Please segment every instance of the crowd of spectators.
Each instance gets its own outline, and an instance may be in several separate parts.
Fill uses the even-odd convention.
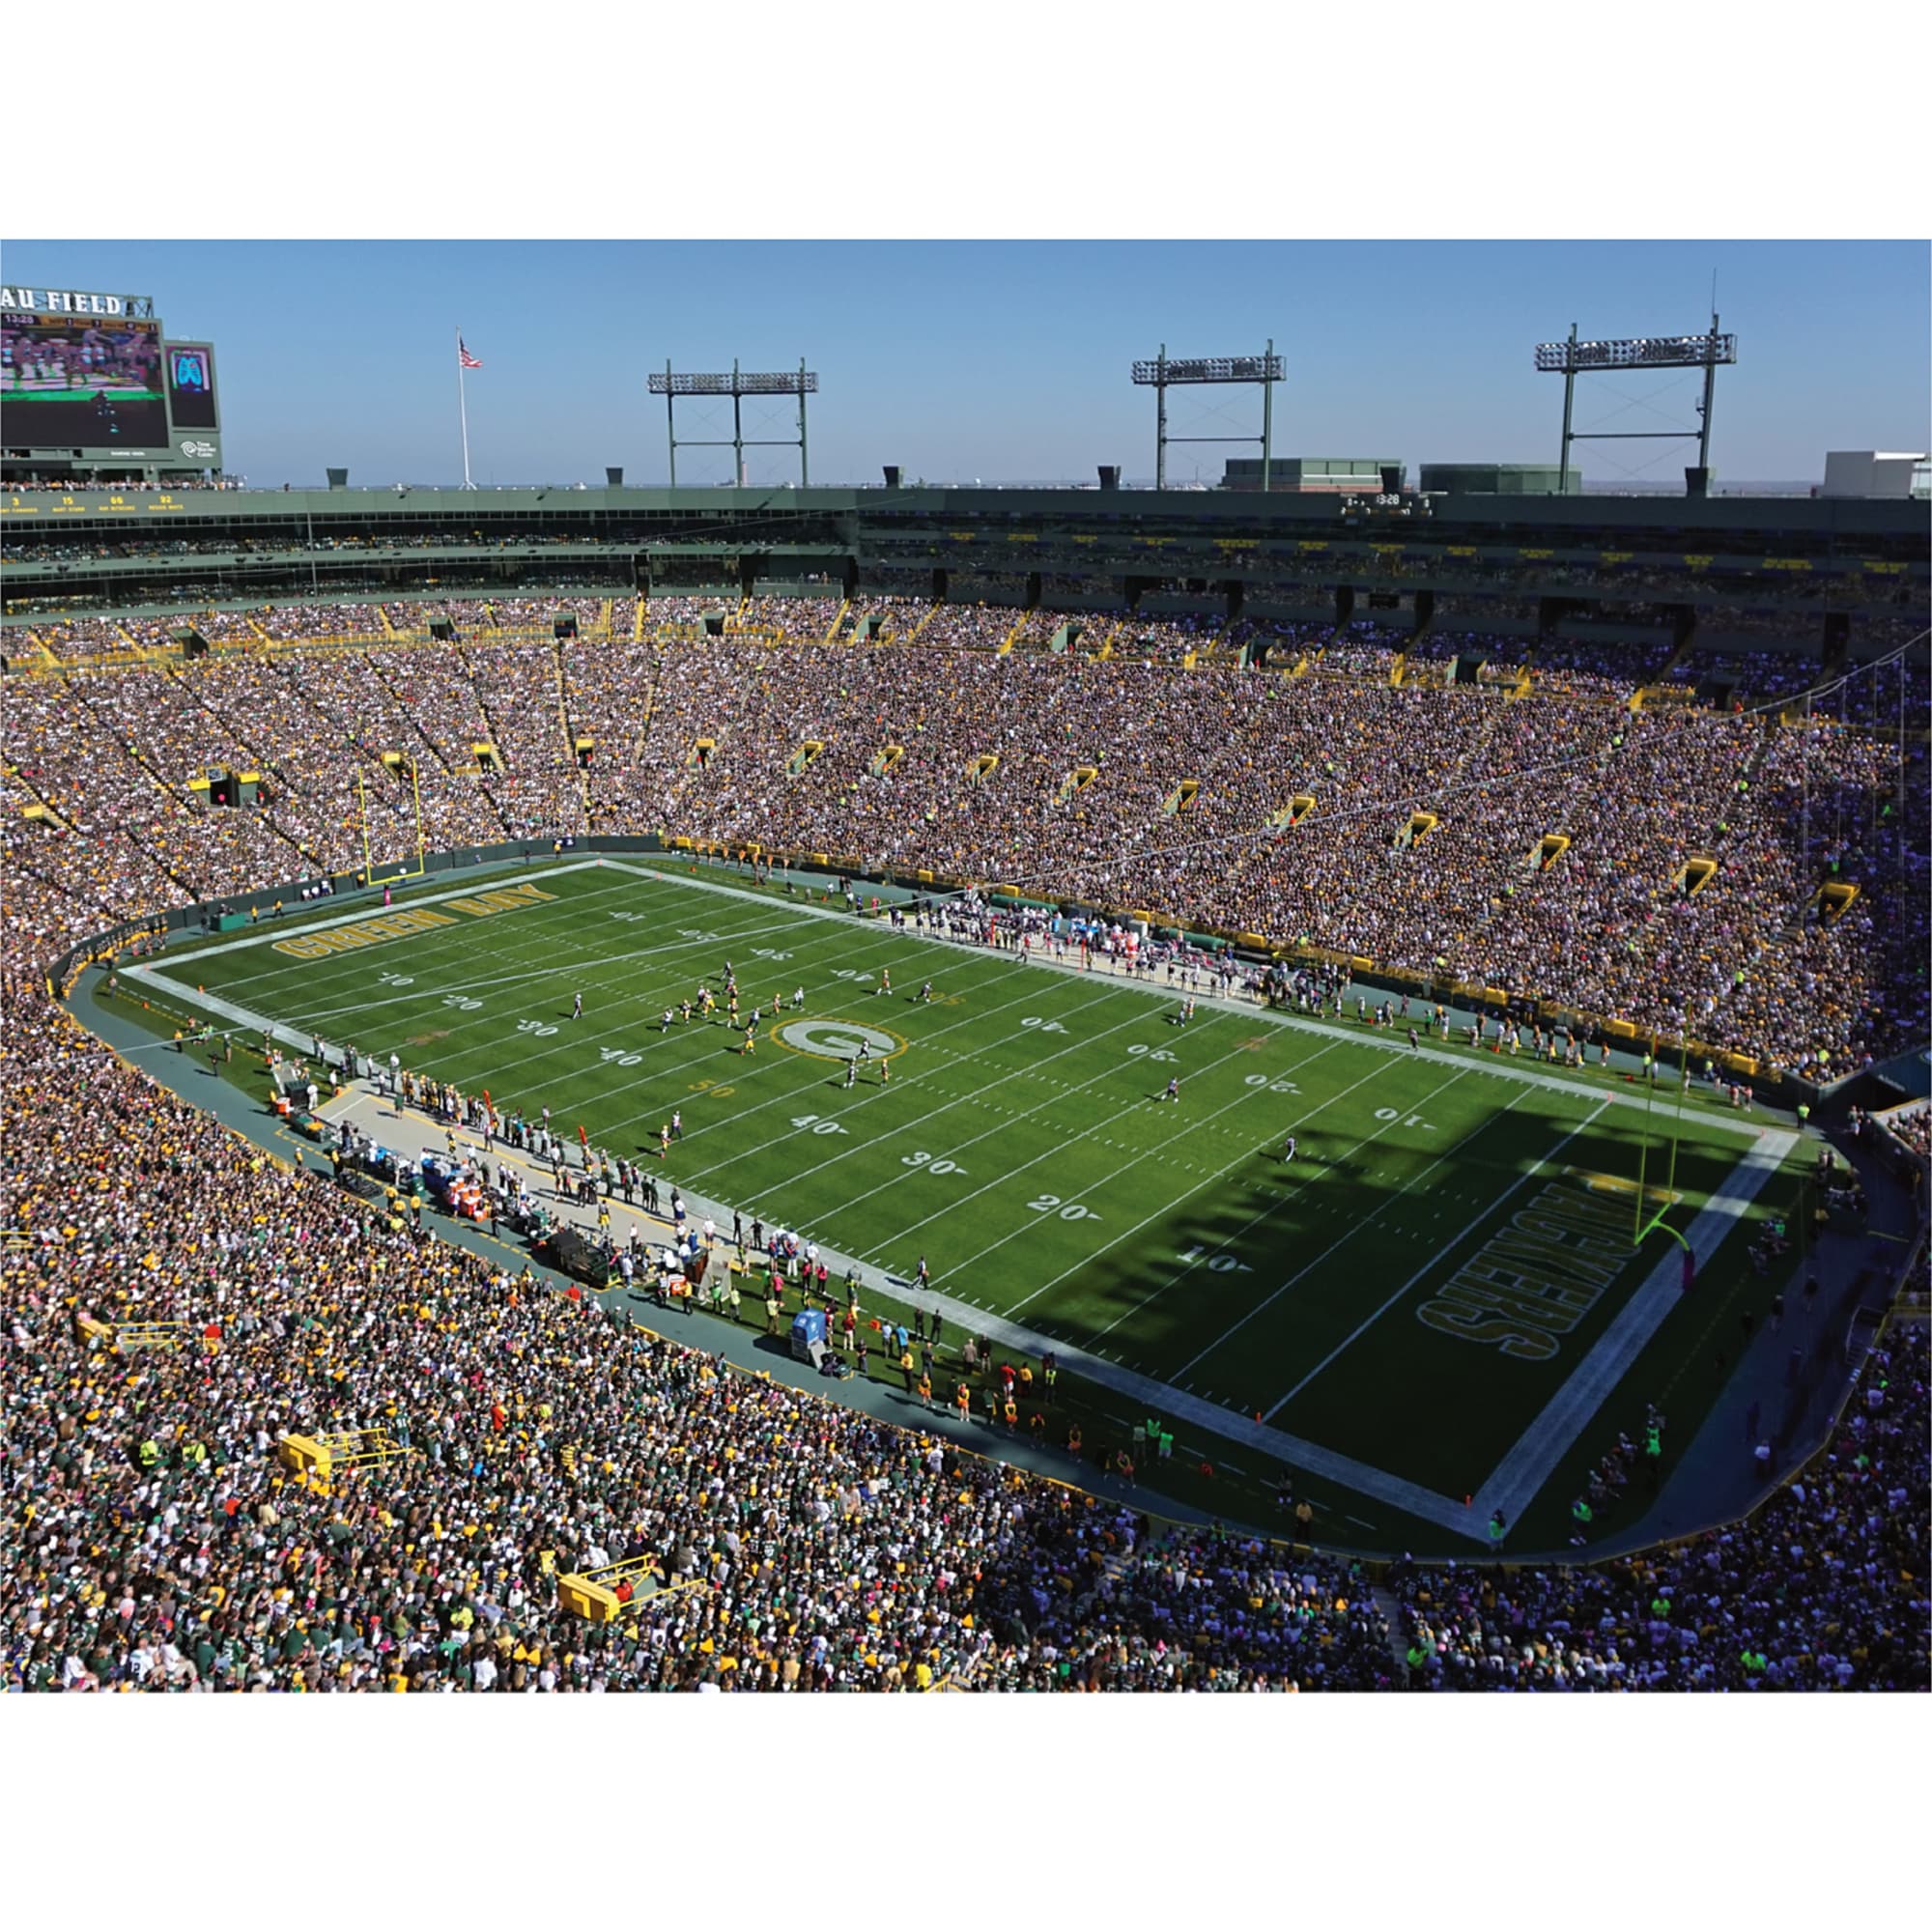
[[[1921,1454],[1928,1417],[1926,1330],[1908,1323],[1881,1339],[1825,1454],[1747,1520],[1673,1548],[1588,1567],[1395,1567],[1380,1599],[1358,1565],[1215,1527],[1155,1529],[1145,1516],[974,1454],[954,1434],[897,1427],[760,1378],[414,1231],[384,1204],[350,1198],[309,1171],[291,1171],[163,1091],[43,1000],[9,1001],[15,1077],[0,1099],[7,1236],[4,1526],[12,1560],[0,1590],[6,1687],[33,1691],[346,1691],[1356,1690],[1924,1689],[1928,1558]],[[380,1429],[402,1454],[318,1486],[286,1466],[285,1438]],[[620,1623],[592,1628],[558,1607],[560,1577],[632,1563],[633,1605]],[[173,1350],[113,1354],[96,1325],[179,1323]]]
[[[1638,688],[1654,683],[1676,654],[1677,647],[1667,636],[1649,642],[1635,643],[1591,637],[1578,627],[1571,627],[1567,635],[1548,637],[1539,641],[1531,664],[1534,677],[1580,693],[1626,698]]]
[[[201,491],[231,491],[245,488],[246,477],[222,475],[212,476],[185,474],[159,481],[134,476],[124,479],[101,477],[7,477],[4,488],[10,494],[25,491],[46,491],[70,494],[88,491],[111,491],[119,494],[172,493],[188,490]]]
[[[803,596],[749,607],[753,635],[702,636],[697,618],[737,619],[738,607],[696,595],[612,609],[611,630],[557,646],[543,616],[567,609],[595,631],[603,601],[520,599],[514,606],[439,605],[459,632],[446,645],[391,637],[376,606],[301,606],[247,612],[250,630],[296,642],[360,629],[374,647],[316,654],[270,650],[22,682],[5,724],[5,757],[54,818],[13,829],[36,923],[71,941],[98,923],[88,898],[120,916],[361,865],[365,816],[376,857],[413,856],[417,804],[432,847],[661,831],[999,882],[1148,910],[1196,928],[1234,929],[1503,987],[1787,1065],[1847,1072],[1923,1033],[1926,868],[1923,748],[1822,717],[1807,726],[1683,705],[1631,710],[1602,701],[1596,684],[1628,693],[1641,647],[1547,642],[1530,661],[1530,696],[1432,682],[1422,669],[1468,650],[1520,663],[1519,642],[1456,632],[1425,638],[1402,688],[1387,681],[1406,632],[1242,620],[1190,671],[1180,667],[1214,628],[1198,617],[1080,615],[1070,652],[1043,649],[1068,618],[995,606],[906,603],[857,605],[920,638],[912,649],[862,650],[825,639],[838,602]],[[213,767],[263,775],[259,807],[204,809],[187,781]],[[1889,673],[1869,707],[1880,725],[1924,674]],[[1240,639],[1271,644],[1266,673],[1239,669]],[[1818,896],[1828,880],[1860,887],[1847,907]],[[1281,825],[1302,796],[1317,805],[1291,832]],[[1550,651],[1599,667],[1549,671]],[[1017,625],[1025,649],[996,651]]]
[[[1490,622],[1535,623],[1539,614],[1539,600],[1533,597],[1477,596],[1439,591],[1433,602],[1437,622],[1453,623],[1479,630]]]
[[[6,1688],[40,1691],[837,1690],[925,1689],[1287,1690],[1386,1688],[1398,1677],[1388,1628],[1355,1566],[1205,1527],[1156,1535],[1143,1515],[757,1377],[436,1241],[306,1171],[290,1172],[165,1093],[43,1003],[14,1009],[15,1077],[4,1096],[6,1229],[15,1247],[6,1288],[4,1520],[11,1561],[0,1589]],[[406,1453],[321,1486],[298,1480],[279,1454],[285,1437],[374,1428]],[[619,1625],[589,1627],[558,1608],[559,1577],[630,1560],[642,1597]],[[87,1323],[182,1323],[178,1350],[117,1356]]]
[[[841,600],[833,596],[763,596],[751,602],[742,612],[727,620],[726,631],[757,631],[799,641],[817,641],[826,638],[839,612]]]
[[[1422,666],[1437,663],[1448,664],[1466,656],[1479,659],[1496,670],[1520,668],[1529,656],[1533,642],[1531,639],[1502,636],[1437,622],[1407,642],[1407,678],[1415,678]]]
[[[1799,695],[1824,681],[1820,660],[1798,653],[1734,652],[1696,649],[1672,671],[1673,680],[1698,688],[1711,684],[1727,687],[1732,705],[1759,704]]]
[[[1861,655],[1883,654],[1926,637],[1932,617],[1921,601],[1918,608],[1892,614],[1860,613],[1852,618],[1849,633],[1853,646]]]
[[[1399,1604],[1410,1685],[1431,1690],[1925,1690],[1928,1687],[1929,1563],[1924,1448],[1932,1418],[1926,1324],[1904,1321],[1890,1327],[1872,1351],[1826,1452],[1775,1492],[1755,1516],[1673,1547],[1587,1568],[1445,1569],[1401,1565],[1388,1580]]]
[[[82,616],[40,623],[33,627],[33,636],[59,660],[132,654],[133,645],[119,622],[105,617]]]
[[[1783,922],[1766,905],[1767,943],[1754,970],[1738,980],[1726,999],[1725,1024],[1747,1053],[1781,1057],[1800,1070],[1826,1079],[1932,1033],[1925,962],[1932,948],[1932,864],[1928,864],[1928,800],[1924,748],[1908,748],[1821,719],[1776,732],[1757,772],[1758,818],[1765,828],[1754,869],[1758,879],[1781,883]],[[1849,900],[1830,891],[1833,886],[1858,888]]]
[[[1748,639],[1770,643],[1782,643],[1816,652],[1822,635],[1822,617],[1816,609],[1783,606],[1755,608],[1727,604],[1703,606],[1698,612],[1698,635],[1726,639]]]
[[[910,639],[933,608],[929,601],[915,596],[865,595],[849,609],[833,641],[854,639],[862,634],[869,619],[876,641],[902,640]]]
[[[641,629],[645,635],[656,635],[668,629],[701,625],[706,618],[716,618],[722,622],[734,614],[741,600],[734,594],[697,591],[666,593],[652,596],[647,602],[641,620]]]
[[[1025,612],[1006,604],[968,603],[948,601],[935,607],[919,639],[923,644],[996,652],[1019,623],[1024,622]]]
[[[257,613],[264,630],[275,640],[302,640],[372,638],[388,636],[382,606],[359,603],[327,603],[308,605],[279,605]]]
[[[1372,620],[1360,620],[1331,631],[1321,646],[1317,669],[1385,680],[1392,673],[1396,658],[1406,648],[1413,626],[1406,629]]]
[[[996,879],[1051,868],[1055,887],[1422,963],[1509,971],[1618,1011],[1693,1018],[1704,988],[1733,986],[1725,1011],[1785,1047],[1853,1055],[1923,1024],[1923,762],[1848,726],[1785,727],[1694,711],[1652,717],[1556,696],[1394,688],[1376,677],[1243,674],[1230,651],[1184,673],[1167,653],[995,655],[659,636],[662,604],[589,650],[464,631],[457,643],[246,656],[13,680],[5,721],[7,1087],[0,1099],[6,1288],[1,1633],[9,1686],[36,1690],[1196,1689],[1923,1686],[1926,1365],[1923,1329],[1893,1330],[1876,1353],[1828,1455],[1747,1522],[1677,1550],[1586,1570],[1398,1572],[1395,1637],[1352,1565],[1210,1529],[1155,1532],[1143,1516],[730,1368],[419,1234],[311,1173],[290,1173],[97,1044],[43,995],[38,968],[110,921],[357,862],[366,790],[376,845],[412,840],[412,769],[433,845],[606,825],[856,851]],[[281,1436],[381,1426],[409,1453],[317,1490],[282,1466]],[[558,1611],[558,1576],[624,1558],[648,1559],[653,1587],[620,1625],[590,1629]],[[77,1318],[185,1323],[174,1351],[112,1356]],[[198,806],[186,780],[213,766],[262,773],[259,810]],[[270,638],[340,636],[342,607],[254,613]],[[1826,950],[1774,982],[1764,938],[1794,919]],[[1849,912],[1802,925],[1825,868],[1862,885]],[[1723,863],[1697,894],[1672,884],[1685,854],[1712,844]],[[1319,812],[1274,840],[1247,835],[1303,791]],[[1532,849],[1551,830],[1574,843],[1546,872]],[[785,768],[807,738],[825,749],[797,778]],[[1411,810],[1439,811],[1435,828],[1406,839]]]

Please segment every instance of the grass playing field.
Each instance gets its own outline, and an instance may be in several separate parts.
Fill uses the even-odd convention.
[[[1789,1139],[1697,1099],[1685,1110],[1670,1201],[1661,1194],[1676,1094],[1652,1106],[1622,1077],[1576,1074],[1345,1021],[1319,1022],[1207,1001],[1181,1025],[1177,995],[894,931],[881,923],[688,875],[668,862],[582,863],[429,888],[407,900],[419,930],[369,934],[381,908],[288,920],[167,959],[159,979],[478,1093],[624,1156],[653,1156],[674,1108],[684,1120],[664,1178],[903,1278],[927,1258],[935,1291],[1107,1370],[1147,1378],[1191,1416],[1212,1411],[1326,1457],[1333,1479],[1423,1517],[1415,1497],[1521,1504],[1569,1455],[1588,1448],[1590,1417],[1640,1357],[1649,1391],[1705,1334],[1699,1304],[1740,1280],[1748,1227],[1788,1205]],[[1635,1178],[1647,1134],[1649,1197],[1700,1250],[1696,1293],[1681,1295],[1676,1246],[1662,1233],[1634,1248]],[[723,1011],[728,959],[746,1008],[786,1000],[749,1052]],[[662,1017],[707,985],[720,1006],[715,1019]]]

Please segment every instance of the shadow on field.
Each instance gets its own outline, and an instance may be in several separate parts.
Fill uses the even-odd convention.
[[[1618,1108],[1577,1135],[1543,1166],[1577,1118],[1499,1114],[1447,1159],[1436,1135],[1392,1130],[1377,1142],[1302,1132],[1293,1163],[1281,1161],[1278,1142],[1105,1257],[1070,1273],[1059,1291],[1022,1309],[1017,1319],[1049,1339],[1093,1350],[1215,1403],[1456,1496],[1476,1488],[1555,1393],[1663,1254],[1669,1237],[1658,1234],[1636,1250],[1634,1183],[1645,1144],[1644,1118]],[[1551,1280],[1580,1282],[1591,1299],[1567,1330],[1553,1324],[1541,1357],[1505,1354],[1508,1327],[1452,1308],[1432,1326],[1417,1317],[1445,1281],[1554,1190],[1610,1207],[1603,1236],[1617,1272],[1551,1270]],[[1676,1156],[1674,1223],[1683,1228],[1749,1145],[1736,1134],[1693,1142],[1690,1122]],[[1741,1257],[1754,1220],[1781,1210],[1788,1191],[1775,1176],[1726,1242],[1723,1257]],[[1669,1162],[1669,1125],[1662,1101],[1650,1127],[1646,1187],[1659,1187]],[[1016,1300],[1004,1281],[971,1272],[937,1284],[946,1292]],[[1703,1318],[1672,1307],[1658,1341],[1691,1349]],[[1440,1137],[1452,1150],[1474,1122],[1443,1123]],[[1587,1176],[1607,1177],[1622,1191],[1593,1187]]]

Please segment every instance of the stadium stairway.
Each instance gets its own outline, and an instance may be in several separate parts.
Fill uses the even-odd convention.
[[[407,719],[411,727],[439,767],[448,774],[453,772],[449,760],[424,727],[409,696],[377,660],[373,653],[363,659],[398,714]]]
[[[1403,1618],[1401,1608],[1394,1595],[1381,1583],[1371,1583],[1370,1596],[1384,1620],[1389,1634],[1389,1648],[1395,1668],[1397,1684],[1406,1688],[1409,1679],[1406,1646],[1403,1637]]]

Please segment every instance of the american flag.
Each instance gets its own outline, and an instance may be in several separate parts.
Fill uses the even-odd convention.
[[[459,357],[460,367],[467,369],[479,369],[483,366],[480,360],[472,355],[459,335]]]

